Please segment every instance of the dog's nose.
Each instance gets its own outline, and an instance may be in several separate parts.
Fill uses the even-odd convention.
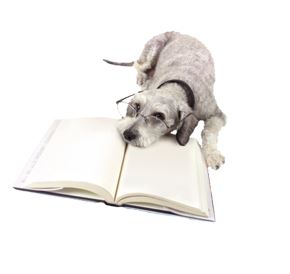
[[[123,134],[124,138],[128,141],[130,141],[136,138],[138,136],[132,132],[133,131],[126,129],[128,130],[125,130]]]

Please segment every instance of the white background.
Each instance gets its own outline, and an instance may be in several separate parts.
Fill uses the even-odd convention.
[[[286,1],[118,1],[0,1],[0,123],[1,127],[0,158],[0,219],[0,273],[267,273],[289,273],[289,194],[289,85],[290,44],[289,37],[289,9]],[[155,35],[170,29],[195,36],[205,43],[212,53],[216,66],[216,97],[221,109],[228,115],[228,123],[220,135],[220,148],[226,157],[226,164],[218,171],[210,171],[217,221],[213,223],[120,208],[108,207],[103,204],[17,191],[11,187],[35,147],[53,119],[60,118],[101,116],[117,117],[114,101],[137,90],[134,69],[110,66],[101,62],[102,57],[120,61],[137,60],[145,42]],[[199,139],[200,128],[192,135]]]

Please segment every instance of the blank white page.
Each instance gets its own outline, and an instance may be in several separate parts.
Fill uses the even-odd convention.
[[[81,119],[73,119],[61,120],[51,138],[45,147],[37,162],[24,182],[25,185],[35,182],[54,182],[59,181],[66,182],[70,181],[81,182],[87,182],[101,186],[111,193],[114,197],[125,149],[125,145],[116,128],[116,120],[107,118],[83,118]]]
[[[157,142],[146,148],[139,148],[128,145],[126,152],[117,194],[118,198],[131,193],[157,196],[161,197],[197,208],[203,208],[203,202],[199,200],[201,194],[199,187],[198,180],[205,179],[200,177],[200,163],[198,165],[196,155],[201,153],[200,148],[196,140],[190,139],[189,143],[185,146],[181,146],[176,142],[174,134],[163,137]]]

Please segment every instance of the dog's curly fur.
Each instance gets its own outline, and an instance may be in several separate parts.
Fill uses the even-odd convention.
[[[137,71],[137,82],[145,91],[136,95],[131,102],[133,104],[137,102],[142,106],[141,111],[143,115],[149,115],[157,111],[165,114],[166,122],[171,125],[170,131],[177,129],[177,133],[176,137],[179,144],[185,145],[199,120],[204,120],[204,128],[202,132],[202,146],[204,155],[208,165],[215,169],[219,168],[224,162],[224,158],[217,149],[217,141],[218,133],[225,124],[226,120],[225,116],[218,106],[213,93],[213,87],[215,79],[214,66],[213,60],[209,51],[202,43],[193,37],[175,32],[167,32],[154,37],[147,42],[139,59],[133,64]],[[158,139],[161,136],[168,133],[168,129],[161,125],[149,125],[145,123],[141,116],[132,117],[128,116],[119,122],[119,130],[125,141],[137,146],[147,146]],[[187,103],[187,98],[185,93],[181,86],[175,83],[169,83],[158,89],[156,88],[163,83],[172,79],[178,79],[187,83],[193,90],[195,101],[194,110],[191,109]],[[125,130],[134,131],[136,138],[129,140],[123,136]],[[181,112],[184,117],[191,112],[195,115],[188,115],[181,124],[179,115]]]

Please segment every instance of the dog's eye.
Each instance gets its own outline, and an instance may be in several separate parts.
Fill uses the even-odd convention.
[[[140,108],[140,104],[139,103],[135,103],[134,108],[135,106],[136,111],[139,112]]]
[[[165,120],[165,115],[163,113],[157,112],[152,115],[158,119],[163,120],[161,121]]]

